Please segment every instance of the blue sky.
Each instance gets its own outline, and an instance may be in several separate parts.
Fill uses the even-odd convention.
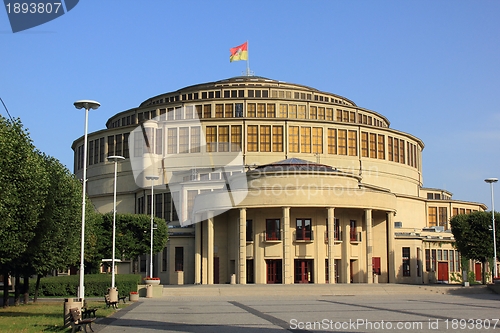
[[[424,140],[423,165],[424,186],[450,190],[456,199],[482,202],[491,207],[490,187],[483,180],[489,177],[500,177],[500,130],[500,42],[500,0],[439,0],[301,1],[287,0],[218,1],[82,0],[73,10],[50,22],[23,32],[12,34],[5,9],[0,9],[0,95],[13,117],[20,117],[38,148],[73,169],[72,142],[83,134],[84,112],[73,107],[73,102],[80,99],[96,99],[103,106],[90,114],[89,132],[104,128],[107,119],[116,113],[135,107],[150,97],[190,85],[240,75],[245,69],[245,62],[229,63],[229,48],[249,40],[250,67],[256,75],[309,86],[349,98],[359,106],[376,111],[389,119],[393,128],[412,134]],[[0,114],[8,116],[1,105]]]

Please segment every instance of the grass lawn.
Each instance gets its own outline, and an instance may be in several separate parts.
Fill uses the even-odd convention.
[[[0,308],[0,332],[5,333],[28,333],[51,332],[70,332],[71,327],[67,328],[63,327],[64,320],[63,316],[64,308],[64,302],[46,302],[38,301],[36,304],[32,303],[25,305],[15,306],[11,306],[7,308]],[[97,308],[96,317],[106,317],[117,311],[111,308],[107,308],[104,302],[89,301],[88,306],[92,308]],[[131,304],[129,303],[125,304],[119,304],[119,308],[123,308]]]

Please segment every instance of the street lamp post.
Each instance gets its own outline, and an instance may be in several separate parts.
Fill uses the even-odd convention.
[[[484,181],[490,184],[491,190],[492,210],[491,208],[492,214],[492,221],[493,241],[494,252],[493,263],[493,275],[494,273],[493,278],[495,278],[498,276],[497,273],[497,262],[496,257],[497,259],[496,244],[496,238],[495,219],[494,198],[493,182],[494,183],[495,183],[499,180],[496,178],[488,178]]]
[[[152,175],[150,176],[146,176],[146,180],[151,180],[151,215],[150,236],[150,243],[151,241],[150,248],[150,262],[149,277],[153,277],[153,230],[154,210],[154,181],[159,179],[159,177],[157,176]]]
[[[113,211],[113,215],[112,238],[112,276],[111,289],[115,289],[115,247],[116,241],[115,243],[116,235],[116,205],[117,183],[117,164],[119,160],[124,160],[125,158],[121,156],[109,156],[107,161],[114,162],[114,188]]]
[[[83,301],[84,297],[84,257],[85,235],[85,215],[86,193],[86,181],[87,183],[86,175],[87,153],[87,143],[88,121],[88,113],[90,109],[94,110],[100,108],[100,103],[95,101],[89,100],[80,100],[73,103],[77,109],[85,109],[84,141],[83,156],[83,178],[82,185],[83,183],[82,198],[82,210],[81,233],[81,252],[80,269],[79,273],[80,277],[78,293],[78,297]]]

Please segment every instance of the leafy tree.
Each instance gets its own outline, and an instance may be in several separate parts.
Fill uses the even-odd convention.
[[[492,218],[491,212],[472,212],[474,213],[457,215],[451,218],[450,223],[452,232],[455,238],[455,246],[460,252],[463,257],[481,262],[483,267],[482,278],[482,283],[486,284],[486,263],[488,259],[493,257],[493,237],[491,228]],[[500,214],[496,213],[495,216],[496,221],[495,225],[498,237],[498,233]]]
[[[50,175],[50,184],[45,201],[43,214],[36,228],[36,235],[30,243],[26,256],[29,261],[32,274],[37,274],[37,280],[34,301],[36,302],[41,277],[55,270],[63,268],[77,261],[79,257],[79,245],[80,235],[79,231],[81,224],[80,216],[81,208],[81,184],[67,168],[54,158],[42,154],[46,170]],[[29,284],[29,279],[25,279],[24,286],[25,298],[28,298]]]
[[[0,270],[6,282],[10,272],[14,275],[26,274],[26,263],[20,259],[26,251],[30,242],[35,235],[36,226],[43,212],[48,183],[48,176],[43,165],[43,161],[36,151],[28,132],[24,129],[20,120],[10,121],[0,116],[0,169]],[[8,305],[8,284],[4,283],[4,307]]]
[[[151,227],[151,216],[142,214],[116,214],[116,256],[124,258],[135,258],[141,255],[150,253],[151,243],[150,233]],[[162,251],[168,239],[168,229],[165,220],[160,218],[155,217],[153,222],[156,228],[153,233],[153,254]],[[105,251],[104,252],[106,258],[112,258],[112,229],[113,213],[108,213],[103,215],[103,229],[105,230],[103,239]]]

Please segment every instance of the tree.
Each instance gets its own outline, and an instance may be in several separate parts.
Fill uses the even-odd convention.
[[[144,254],[150,253],[151,243],[150,235],[151,225],[151,216],[142,214],[116,214],[116,249],[117,257],[128,258],[135,258]],[[156,227],[153,233],[153,253],[157,253],[163,250],[168,239],[168,229],[165,220],[160,218],[155,217],[153,222]],[[112,252],[112,229],[113,213],[108,213],[103,215],[103,228],[105,231],[103,240],[106,245],[104,253],[107,258],[111,258]]]
[[[492,217],[491,212],[474,212],[470,214],[462,214],[452,217],[450,221],[451,229],[455,239],[455,246],[462,256],[470,260],[480,261],[483,267],[482,278],[482,283],[486,284],[486,263],[488,259],[493,257],[493,237],[491,228],[492,222]],[[498,237],[498,231],[500,214],[496,213],[495,216],[496,221],[495,225]]]
[[[50,176],[50,182],[45,201],[45,206],[40,220],[36,228],[35,236],[30,243],[26,256],[30,266],[31,274],[37,274],[37,279],[34,300],[36,302],[41,277],[55,270],[63,268],[76,262],[79,257],[79,245],[80,235],[77,231],[81,226],[80,214],[81,210],[81,184],[69,170],[53,157],[42,154],[45,168]],[[25,300],[28,296],[29,286],[29,279],[25,279],[24,284]]]
[[[0,175],[0,271],[6,282],[9,274],[20,275],[26,267],[26,262],[21,260],[22,254],[26,252],[30,242],[35,234],[35,230],[45,204],[44,200],[47,192],[48,177],[43,166],[43,162],[40,156],[36,151],[28,132],[24,129],[19,119],[10,121],[0,116]],[[4,283],[4,307],[9,305],[8,298],[8,283]],[[15,295],[18,296],[18,288]]]

